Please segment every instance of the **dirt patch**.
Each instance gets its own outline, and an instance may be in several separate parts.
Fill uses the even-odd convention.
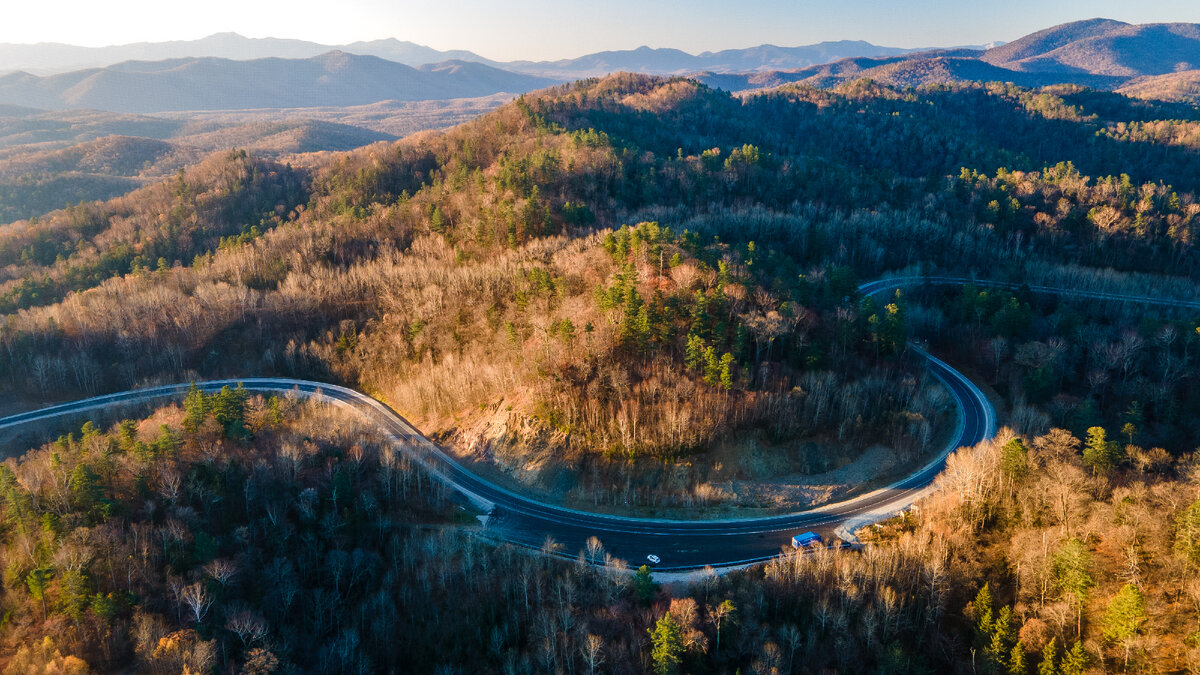
[[[796,473],[757,481],[741,480],[732,482],[731,489],[737,495],[740,502],[756,504],[772,509],[809,508],[836,501],[861,491],[864,486],[872,485],[879,480],[911,468],[914,462],[902,462],[891,449],[877,445],[869,448],[856,459],[841,468],[813,475]]]
[[[483,411],[468,422],[441,434],[435,439],[468,467],[489,480],[541,500],[583,510],[624,515],[688,519],[746,517],[798,511],[838,501],[885,484],[910,472],[944,447],[950,431],[933,434],[923,452],[907,457],[880,443],[847,458],[834,437],[816,437],[773,443],[752,432],[728,436],[702,453],[668,461],[650,458],[601,457],[573,450],[567,434],[521,414],[502,402]],[[947,411],[933,424],[936,429],[952,428],[953,412]]]

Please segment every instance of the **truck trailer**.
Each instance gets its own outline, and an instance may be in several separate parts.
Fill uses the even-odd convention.
[[[812,531],[796,535],[792,539],[792,546],[797,549],[801,548],[805,548],[822,545],[823,541],[822,537],[818,534]]]

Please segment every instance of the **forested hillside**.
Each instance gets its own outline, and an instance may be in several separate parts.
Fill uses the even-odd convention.
[[[7,225],[0,248],[0,311],[7,312],[56,302],[70,292],[92,288],[106,279],[156,267],[166,269],[171,263],[213,251],[227,241],[248,237],[281,221],[304,197],[304,178],[289,167],[249,157],[244,151],[234,151],[224,157],[216,156],[196,166],[190,173],[181,169],[172,182],[155,185],[104,204],[82,203],[43,219]]]
[[[910,337],[972,372],[1022,439],[959,454],[933,503],[880,533],[868,551],[799,556],[666,598],[644,584],[641,605],[600,572],[538,562],[523,590],[496,565],[478,576],[441,576],[441,586],[480,583],[497,614],[469,625],[439,612],[411,644],[423,664],[454,669],[639,670],[675,653],[695,672],[838,670],[1031,672],[1066,673],[1163,661],[1184,669],[1192,651],[1185,592],[1188,506],[1195,497],[1197,318],[1187,312],[1112,306],[979,288],[927,289],[880,299],[859,296],[857,282],[891,274],[938,273],[1195,299],[1200,272],[1198,109],[1066,86],[1033,90],[994,84],[895,89],[864,80],[825,91],[794,85],[739,98],[688,80],[620,75],[537,92],[454,129],[331,156],[312,167],[288,167],[241,152],[222,153],[166,182],[106,203],[83,205],[0,229],[0,383],[22,407],[164,381],[276,374],[347,384],[386,401],[477,469],[540,496],[577,507],[679,517],[788,508],[826,501],[924,463],[953,419],[947,396],[906,348]],[[302,633],[290,617],[263,618],[291,642],[260,646],[281,660],[314,669],[398,667],[394,651],[373,642],[358,667],[343,659],[374,627],[338,624],[320,608]],[[216,639],[225,668],[252,649],[206,618],[159,610],[171,630],[192,626],[189,645]],[[505,556],[449,536],[450,559],[484,567]],[[405,606],[454,606],[417,582],[396,582]],[[28,605],[26,580],[43,559],[29,553],[5,597]],[[462,652],[434,655],[427,647],[453,633]],[[206,586],[196,558],[171,573]],[[500,606],[518,602],[527,620],[512,628]],[[106,497],[139,495],[136,482]],[[338,459],[321,479],[336,482]],[[418,565],[444,569],[433,554]]]
[[[0,223],[40,216],[79,202],[104,201],[174,176],[180,168],[189,168],[210,154],[236,148],[253,153],[257,158],[296,164],[319,162],[311,153],[340,152],[434,128],[444,128],[469,120],[512,99],[511,93],[486,97],[433,101],[388,101],[361,106],[170,113],[153,116],[113,113],[90,110],[47,111],[0,105]]]
[[[1060,428],[1024,438],[1005,431],[994,441],[953,455],[934,495],[919,510],[861,533],[867,549],[785,553],[767,565],[719,578],[710,569],[663,588],[645,566],[634,577],[596,541],[578,552],[544,548],[576,562],[475,539],[474,521],[373,427],[343,413],[288,399],[254,397],[228,387],[215,395],[191,392],[183,402],[102,430],[90,423],[0,467],[0,546],[5,558],[1,632],[5,675],[35,672],[244,672],[664,672],[798,672],[818,668],[840,671],[1059,673],[1191,668],[1200,656],[1194,642],[1198,514],[1194,456],[1174,460],[1106,439],[1098,426],[1083,440]]]
[[[8,225],[4,296],[8,311],[1,375],[29,397],[73,396],[195,376],[280,373],[343,382],[380,393],[425,429],[522,482],[578,501],[689,504],[697,500],[760,504],[740,481],[839,469],[881,438],[903,465],[928,448],[945,402],[903,358],[905,298],[879,306],[854,296],[854,281],[913,266],[1023,280],[1068,264],[1183,275],[1196,271],[1194,182],[1200,160],[1181,133],[1200,116],[1187,106],[1149,104],[1075,87],[1030,91],[1001,86],[945,88],[903,93],[863,82],[832,92],[790,87],[741,100],[685,80],[622,76],[546,90],[449,132],[348,153],[307,176],[240,155],[214,158],[188,175],[107,205],[84,205],[31,225]],[[635,460],[694,458],[652,480]],[[730,447],[725,441],[733,429],[753,430]]]

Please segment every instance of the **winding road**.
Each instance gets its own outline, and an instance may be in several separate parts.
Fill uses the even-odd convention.
[[[660,557],[659,571],[681,571],[710,565],[716,567],[741,565],[775,557],[796,533],[812,530],[829,537],[839,534],[846,537],[854,527],[883,519],[911,505],[929,491],[952,451],[991,438],[997,431],[995,409],[981,390],[962,373],[915,345],[910,346],[951,393],[958,409],[953,437],[936,457],[911,475],[889,486],[849,500],[793,514],[734,520],[679,520],[636,518],[593,513],[543,503],[491,483],[463,467],[388,406],[355,390],[323,383],[282,378],[247,378],[209,381],[195,384],[206,392],[242,383],[247,389],[262,392],[291,392],[303,397],[318,397],[361,412],[394,438],[409,455],[487,515],[484,532],[487,537],[539,549],[551,537],[564,555],[575,556],[592,536],[599,537],[606,551],[637,566],[651,553]],[[26,423],[67,415],[74,415],[116,404],[182,396],[190,384],[179,384],[127,391],[54,406],[0,418],[0,433]],[[858,287],[864,295],[879,296],[919,285],[975,285],[1015,289],[1016,284],[948,277],[899,277],[871,282]],[[1034,292],[1113,301],[1164,305],[1200,309],[1200,301],[1171,300],[1031,285]]]

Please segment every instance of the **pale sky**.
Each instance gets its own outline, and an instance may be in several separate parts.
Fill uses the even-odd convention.
[[[679,48],[693,53],[771,43],[787,47],[837,39],[860,39],[891,47],[949,46],[1011,40],[1058,23],[1100,16],[1130,22],[1200,22],[1200,2],[1193,0],[729,0],[465,0],[206,0],[199,2],[160,0],[0,0],[0,43],[62,42],[89,46],[199,38],[216,32],[233,31],[251,37],[295,38],[330,44],[391,37],[444,49],[466,49],[496,60],[568,58],[606,49],[628,49],[643,45]]]

